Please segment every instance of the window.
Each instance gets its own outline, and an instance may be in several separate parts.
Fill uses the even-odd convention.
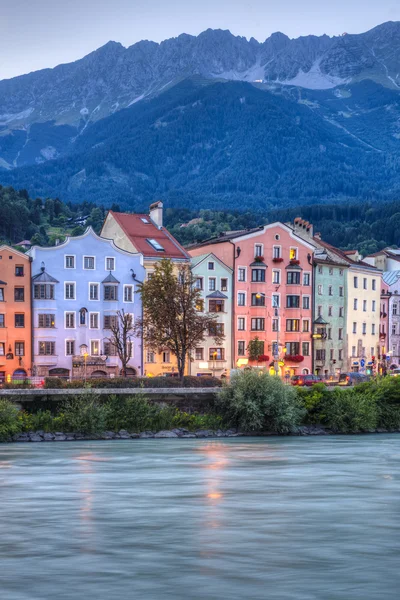
[[[332,316],[333,308],[332,306],[328,306],[328,316]]]
[[[352,346],[352,357],[356,357],[356,346]]]
[[[54,285],[50,284],[35,284],[34,287],[34,298],[37,299],[54,299]]]
[[[95,258],[92,256],[84,256],[83,264],[83,268],[86,270],[91,270],[95,269]]]
[[[392,335],[396,335],[396,324],[393,324],[392,327]]]
[[[24,267],[20,265],[16,265],[15,268],[15,276],[18,277],[23,277],[24,275]]]
[[[339,275],[342,276],[343,274],[343,269],[339,269]]]
[[[25,354],[25,343],[23,342],[15,342],[15,355],[18,356],[24,356]]]
[[[66,256],[65,257],[65,268],[68,269],[74,269],[75,267],[75,256],[68,255]]]
[[[318,274],[322,274],[323,273],[323,269],[322,266],[318,266]]]
[[[5,356],[5,344],[4,342],[0,342],[0,356]]]
[[[68,312],[66,313],[65,314],[65,328],[75,328],[75,312]]]
[[[343,317],[344,315],[344,307],[340,306],[342,307],[339,307],[339,317]]]
[[[25,326],[25,317],[24,313],[15,313],[15,328],[24,328]]]
[[[275,308],[279,308],[280,306],[280,298],[279,294],[273,294],[272,297],[272,307]]]
[[[367,310],[367,301],[365,300],[363,300],[363,311],[366,312]]]
[[[237,325],[237,329],[241,331],[244,331],[245,329],[245,318],[243,317],[238,317]]]
[[[225,360],[225,349],[223,348],[210,348],[209,351],[209,359],[210,361],[214,361]]]
[[[38,347],[39,351],[39,355],[55,355],[55,342],[43,341],[38,343]]]
[[[333,269],[331,266],[329,269],[329,275],[333,275]]]
[[[371,327],[371,334],[374,335],[375,335],[375,324],[373,323]]]
[[[203,290],[203,277],[196,277],[194,284],[195,289],[199,290]]]
[[[306,286],[310,286],[310,273],[304,273],[303,278],[303,285]]]
[[[90,352],[91,356],[99,356],[100,352],[99,345],[99,340],[91,340],[90,343]]]
[[[0,301],[4,301],[4,288],[2,287],[0,287]]]
[[[238,341],[238,356],[245,356],[245,341]]]
[[[303,332],[308,332],[310,331],[309,324],[310,323],[309,320],[303,320]]]
[[[5,314],[0,314],[0,328],[4,328],[5,326]]]
[[[215,291],[216,289],[216,278],[214,277],[209,277],[208,280],[208,290],[211,291]]]
[[[272,331],[274,332],[278,332],[279,330],[279,319],[277,318],[273,318],[272,321]]]
[[[224,292],[228,291],[228,279],[226,278],[221,278],[221,291]]]
[[[372,311],[375,312],[376,308],[376,301],[374,300],[372,300]],[[395,314],[394,312],[393,314]]]
[[[340,349],[338,351],[338,358],[339,360],[343,360],[343,351],[344,350]]]
[[[66,355],[69,356],[70,356],[75,354],[75,341],[73,340],[67,340],[66,343]]]
[[[200,361],[204,360],[204,348],[196,348],[195,351],[195,360],[200,360]]]
[[[124,285],[124,302],[133,302],[133,286],[131,285]]]
[[[115,269],[115,258],[113,257],[106,257],[106,271],[114,271]]]
[[[333,295],[333,288],[331,284],[329,287],[328,285],[328,295],[331,296]]]
[[[117,323],[117,316],[115,315],[104,315],[104,329],[106,329],[108,330],[112,328],[116,327]]]
[[[296,331],[300,331],[300,320],[298,319],[287,319],[286,322],[286,331],[291,332]]]
[[[238,300],[237,302],[238,306],[245,306],[246,304],[246,296],[244,292],[238,292]]]
[[[317,288],[318,292],[318,295],[322,295],[323,293],[323,285],[319,284]]]
[[[288,271],[287,274],[287,284],[295,284],[299,285],[300,283],[300,272],[298,271]]]
[[[367,287],[367,278],[363,278],[363,289],[365,289],[366,291]]]
[[[75,299],[75,283],[65,283],[65,299]]]
[[[272,283],[275,284],[280,284],[280,271],[278,270],[273,270],[272,273]]]
[[[343,297],[344,293],[344,289],[343,286],[340,286],[339,289],[339,296],[342,297]]]
[[[331,340],[332,338],[332,328],[328,328],[327,335],[328,339]],[[322,334],[324,331],[322,328],[321,330]]]
[[[333,362],[334,358],[334,349],[330,349],[330,360],[332,360]]]
[[[365,334],[367,333],[366,328],[366,323],[363,323],[362,326],[362,333]]]
[[[273,246],[273,258],[281,258],[281,250],[280,246]]]
[[[353,322],[353,327],[352,331],[354,335],[355,334],[357,333],[357,323],[355,322]]]
[[[38,317],[38,327],[41,328],[54,328],[55,326],[55,315],[53,314],[39,314]]]
[[[264,331],[265,329],[265,319],[263,318],[252,318],[251,321],[251,330],[254,331]]]
[[[289,256],[290,260],[297,260],[297,248],[293,248],[293,246],[290,250]]]
[[[209,261],[211,262],[208,262],[208,270],[214,270],[215,268],[215,263],[213,261]]]
[[[353,309],[356,310],[357,310],[358,306],[358,299],[354,299],[353,304]]]
[[[305,356],[309,356],[310,354],[310,343],[308,342],[302,342],[302,355]]]
[[[105,285],[104,288],[104,300],[107,301],[115,301],[119,298],[117,298],[117,293],[118,289],[116,285]]]
[[[170,352],[168,351],[163,351],[162,354],[162,362],[165,363],[169,363],[171,362],[170,357]]]
[[[296,295],[287,295],[286,298],[286,307],[289,308],[299,308],[300,306],[300,296]]]
[[[326,359],[326,350],[324,349],[317,349],[316,352],[316,360],[319,361],[325,361]]]
[[[242,267],[239,267],[238,270],[238,281],[241,282],[245,282],[246,280],[246,269]]]
[[[24,300],[24,287],[15,287],[14,290],[14,300],[17,302],[23,302]]]
[[[376,289],[376,280],[374,279],[372,279],[372,290],[375,291]]]
[[[252,270],[252,282],[265,282],[265,275],[266,269],[262,268],[261,269],[255,268],[253,269]]]
[[[353,280],[353,284],[354,288],[358,288],[358,277],[354,276]]]
[[[254,306],[265,306],[265,296],[264,294],[252,293],[251,296],[251,305]]]
[[[263,256],[263,246],[260,244],[255,244],[255,257],[259,257]]]
[[[222,323],[212,323],[214,324],[210,324],[210,326],[208,330],[208,335],[216,337],[214,336],[224,335],[224,324]]]
[[[198,299],[196,305],[196,310],[200,312],[203,312],[204,310],[204,300],[202,299]]]
[[[286,345],[286,354],[289,355],[299,355],[300,349],[300,343],[298,342],[287,342]]]
[[[95,301],[99,300],[99,284],[97,283],[90,283],[89,286],[89,299],[93,301]]]
[[[224,301],[222,300],[217,300],[211,299],[213,300],[209,300],[209,312],[224,312]]]
[[[155,353],[152,351],[147,351],[146,356],[146,362],[149,363],[155,363]]]
[[[339,328],[338,331],[338,338],[339,340],[343,340],[343,328]]]
[[[90,313],[89,318],[89,325],[90,329],[98,329],[99,327],[99,313]]]
[[[164,252],[165,250],[164,248],[157,240],[153,239],[148,239],[146,240],[149,245],[158,252]]]
[[[318,318],[320,316],[322,316],[322,305],[318,305],[317,308],[317,314]]]

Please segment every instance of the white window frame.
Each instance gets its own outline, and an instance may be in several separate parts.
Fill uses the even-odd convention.
[[[301,310],[311,310],[311,305],[312,307],[311,300],[311,296],[308,294],[304,294],[306,295],[302,295],[302,299]],[[308,298],[308,308],[305,308],[304,305],[303,300],[304,298]]]
[[[289,260],[299,260],[299,251],[298,247],[290,246],[289,251]],[[292,250],[296,251],[295,252],[295,258],[290,258],[291,252],[292,254]]]
[[[272,269],[272,274],[271,272],[272,277],[271,281],[273,285],[280,285],[282,280],[281,279],[281,269],[274,269],[276,268]],[[274,282],[274,273],[278,273],[278,282]]]
[[[74,354],[76,353],[68,354],[67,351],[67,344],[72,342],[72,343],[76,344],[76,340],[71,338],[72,339],[67,339],[69,338],[65,339],[65,356],[67,357],[76,355]],[[76,350],[75,346],[74,348],[74,352]]]
[[[106,256],[105,259],[105,271],[109,272],[111,271],[115,271],[116,269],[116,260],[114,256]],[[110,260],[110,259],[114,261],[114,268],[112,269],[108,269],[107,266],[107,261]]]
[[[217,277],[215,276],[209,276],[207,282],[208,287],[208,291],[214,292],[212,291],[217,291]],[[210,288],[210,280],[214,280],[214,288]]]
[[[308,318],[302,318],[302,326],[301,333],[311,333],[310,323],[310,319]],[[308,329],[306,330],[304,330],[304,322],[308,322]]]
[[[272,248],[272,259],[277,258],[282,258],[282,246],[280,245],[276,245],[274,244]],[[274,253],[275,248],[278,248],[279,250],[279,257],[276,257],[274,256],[275,252]]]
[[[243,265],[238,265],[237,270],[237,279],[238,283],[246,283],[247,281],[247,267]],[[244,270],[244,280],[240,280],[239,277],[239,270],[242,269]]]
[[[82,266],[83,270],[94,271],[96,270],[96,256],[92,255],[83,255],[82,258]],[[85,268],[85,259],[88,258],[92,258],[94,261],[94,268],[92,269]]]
[[[256,242],[254,245],[254,257],[259,256],[264,256],[264,244],[262,243]],[[256,247],[261,247],[261,254],[257,255],[256,252]]]
[[[132,284],[123,284],[123,302],[126,303],[133,304],[134,302],[134,285]],[[128,287],[129,288],[132,290],[132,299],[130,300],[125,300],[125,291]]]
[[[101,354],[101,350],[100,339],[90,339],[89,342],[90,356],[100,356]],[[98,345],[98,354],[92,354],[92,345],[93,343],[97,343]]]
[[[214,260],[210,260],[208,261],[207,262],[207,270],[209,271],[213,271],[214,273],[215,269],[215,262]],[[212,266],[214,267],[210,268],[210,264],[214,265]]]
[[[311,271],[305,271],[303,272],[302,285],[308,288],[312,287],[311,286]],[[306,274],[307,275],[309,276],[309,283],[308,285],[304,284],[304,280]]]
[[[89,282],[88,285],[88,300],[91,302],[96,302],[100,301],[100,283],[98,282]],[[94,299],[90,298],[90,286],[93,285],[97,286],[97,292],[98,290],[97,299]]]
[[[243,290],[237,290],[236,305],[239,307],[247,306],[247,292]],[[244,294],[245,300],[245,304],[243,305],[239,305],[238,302],[238,297],[239,293],[242,294]]]
[[[280,309],[281,307],[281,293],[279,292],[273,292],[270,299],[271,305],[271,309],[276,309],[274,308]],[[278,306],[275,306],[274,303],[274,298],[275,296],[278,297]]]
[[[237,321],[236,326],[237,331],[246,331],[247,329],[247,320],[246,316],[242,315],[238,315],[237,317]],[[239,319],[243,319],[244,321],[244,327],[243,329],[239,329]]]
[[[76,299],[76,281],[65,281],[64,284],[64,300],[75,301]],[[74,297],[72,298],[67,298],[66,290],[66,286],[68,285],[73,285],[74,287]]]
[[[74,254],[65,254],[64,257],[64,269],[71,270],[76,270],[76,255]],[[67,257],[72,257],[74,260],[74,267],[67,267],[66,265],[66,261]]]
[[[77,324],[76,311],[64,311],[64,329],[69,330],[73,330],[77,328]],[[69,314],[73,314],[74,316],[74,327],[67,327],[67,315]]]
[[[88,322],[89,326],[89,329],[94,330],[99,330],[100,328],[100,312],[96,311],[92,312],[89,312]],[[93,315],[97,315],[97,327],[92,327],[91,324],[91,316]]]
[[[227,293],[229,293],[229,277],[225,277],[227,276],[223,277],[220,277],[220,291],[223,291],[222,288],[222,281],[224,278],[227,282],[227,289],[225,290],[223,290]]]

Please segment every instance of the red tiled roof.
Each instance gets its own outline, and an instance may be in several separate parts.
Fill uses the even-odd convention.
[[[139,252],[146,257],[171,258],[178,259],[187,259],[190,257],[183,248],[167,230],[163,226],[160,230],[150,218],[147,214],[137,214],[121,213],[110,211],[110,213]],[[161,245],[165,251],[158,251],[146,240],[153,239]],[[146,219],[148,223],[143,222],[142,219]]]

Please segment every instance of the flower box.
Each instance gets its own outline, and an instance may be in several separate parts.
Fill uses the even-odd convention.
[[[300,355],[286,355],[285,358],[286,361],[295,362],[297,362],[298,363],[303,361],[304,360],[304,356]]]
[[[272,262],[276,263],[280,263],[283,262],[284,259],[281,257],[276,257],[272,259]]]
[[[301,262],[297,259],[290,259],[290,264],[293,265],[299,265],[300,263]]]
[[[264,262],[264,257],[262,256],[255,256],[254,259],[255,262],[260,263]]]

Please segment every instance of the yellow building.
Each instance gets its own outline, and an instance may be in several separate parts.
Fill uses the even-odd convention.
[[[154,270],[155,264],[164,258],[171,259],[175,264],[190,263],[190,257],[184,249],[163,226],[163,203],[159,201],[151,204],[149,214],[138,214],[120,213],[109,211],[102,228],[101,236],[113,240],[118,247],[129,252],[138,252],[143,254],[146,277],[149,278]],[[162,375],[171,376],[177,375],[177,364],[175,356],[166,349],[159,349],[158,353],[143,347],[143,355],[144,375],[151,376],[158,376]]]
[[[380,329],[380,302],[382,281],[381,280],[382,272],[359,260],[358,256],[348,254],[349,262],[347,289],[348,295],[347,301],[348,305],[347,316],[348,356],[348,366],[349,370],[364,372],[372,369],[372,357],[379,355]]]

